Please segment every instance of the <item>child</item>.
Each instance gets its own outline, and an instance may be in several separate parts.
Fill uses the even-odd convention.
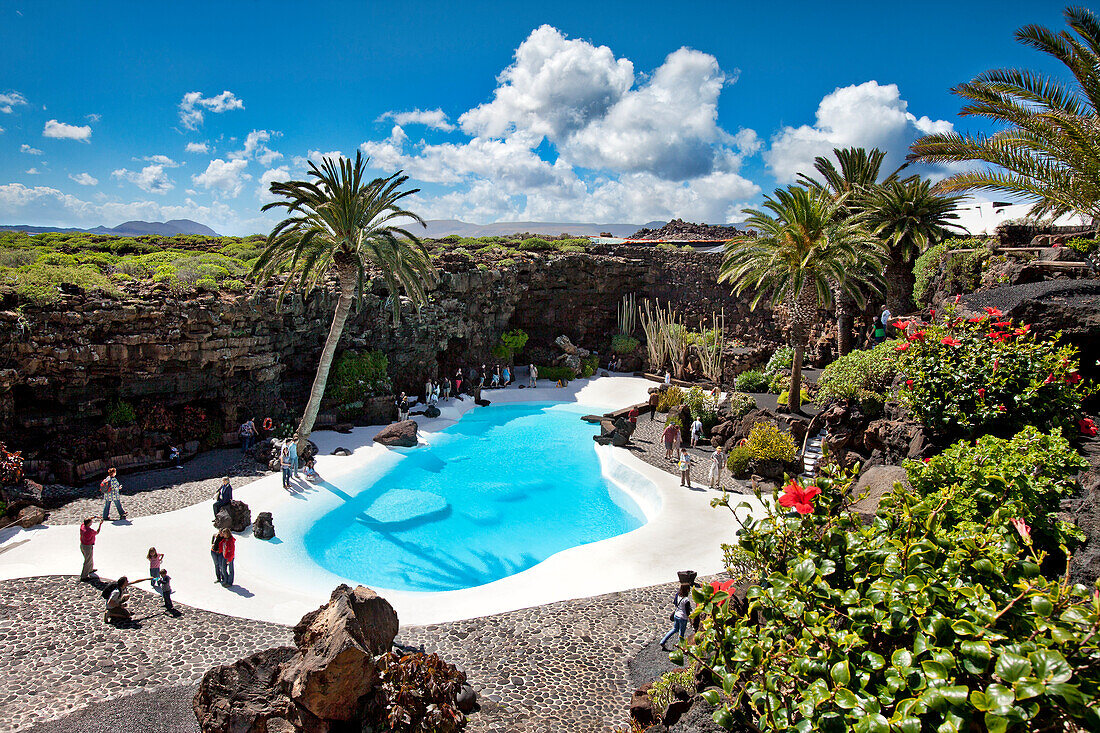
[[[315,460],[312,456],[305,462],[303,471],[307,480],[312,481],[319,480],[314,468]]]
[[[147,558],[149,563],[150,575],[154,582],[159,573],[164,554],[158,554],[155,547],[150,547],[147,554]]]
[[[174,614],[175,610],[171,598],[171,594],[170,577],[165,569],[160,569],[152,581],[153,586],[162,596],[165,608],[168,613]]]

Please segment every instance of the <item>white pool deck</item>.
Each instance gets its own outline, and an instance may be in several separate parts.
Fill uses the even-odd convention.
[[[317,467],[322,483],[295,482],[302,491],[293,495],[282,488],[280,475],[272,474],[234,491],[234,497],[248,503],[253,517],[265,510],[273,513],[277,539],[264,541],[252,537],[251,528],[236,535],[235,587],[227,589],[216,583],[208,545],[212,535],[212,501],[167,513],[105,524],[96,542],[95,563],[101,577],[143,578],[148,572],[144,554],[151,545],[165,555],[164,565],[171,575],[175,602],[227,615],[294,625],[303,614],[325,603],[334,586],[348,581],[315,564],[301,542],[308,527],[347,498],[342,486],[357,485],[351,475],[384,469],[402,458],[403,449],[390,449],[371,442],[380,426],[357,428],[349,435],[324,430],[311,436],[319,448]],[[403,625],[421,625],[489,615],[550,603],[674,581],[678,570],[692,569],[704,576],[724,570],[720,543],[733,541],[738,524],[728,509],[709,506],[719,492],[682,489],[676,476],[651,466],[626,450],[593,444],[607,477],[632,496],[645,513],[648,523],[629,533],[561,551],[527,570],[475,588],[437,592],[376,588],[395,608]],[[0,531],[0,580],[45,575],[76,575],[81,565],[77,525]],[[568,387],[509,388],[484,393],[492,402],[569,401],[609,410],[644,401],[653,383],[637,377],[613,375],[572,382]],[[441,417],[429,420],[418,415],[421,442],[431,442],[434,433],[452,424],[475,405],[468,399],[443,405]],[[353,451],[350,457],[328,455],[339,445]],[[762,509],[754,497],[734,497],[749,502],[754,513]],[[698,465],[693,473],[702,480],[704,471]]]

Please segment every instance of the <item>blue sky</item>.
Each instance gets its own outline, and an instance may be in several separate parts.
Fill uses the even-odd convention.
[[[1055,64],[1014,42],[1013,30],[1029,22],[1062,29],[1061,3],[1044,1],[948,2],[627,3],[345,2],[61,2],[0,0],[0,223],[70,226],[116,225],[126,219],[192,218],[228,235],[262,232],[273,218],[259,213],[269,181],[304,176],[308,158],[364,150],[382,174],[404,168],[422,189],[414,206],[424,217],[484,222],[507,220],[631,222],[672,218],[726,222],[836,145],[879,145],[899,164],[907,145],[923,131],[983,129],[977,121],[959,119],[950,87],[990,67],[1021,66],[1059,73]]]

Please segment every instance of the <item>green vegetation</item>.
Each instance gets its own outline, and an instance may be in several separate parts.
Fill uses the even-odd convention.
[[[736,418],[742,417],[756,407],[756,403],[754,398],[748,394],[740,392],[732,392],[727,395],[727,402],[729,407],[730,415]]]
[[[824,369],[819,380],[819,396],[822,401],[833,399],[884,402],[887,393],[897,374],[899,358],[896,348],[902,341],[889,340],[869,350],[856,350],[836,360]]]
[[[537,366],[538,376],[539,379],[547,379],[553,382],[559,382],[566,384],[577,377],[570,368],[563,366]]]
[[[746,440],[745,445],[754,461],[768,461],[772,460],[789,463],[794,461],[798,453],[798,448],[791,434],[778,428],[775,424],[768,422],[757,422],[752,427]]]
[[[599,359],[598,355],[593,354],[581,359],[581,372],[580,376],[583,378],[589,378],[596,372],[599,367]]]
[[[683,396],[683,402],[689,407],[693,420],[697,419],[702,422],[704,429],[704,434],[708,434],[710,429],[718,421],[717,400],[699,386],[692,386]]]
[[[745,446],[734,446],[730,451],[727,460],[727,467],[735,478],[746,478],[748,474],[749,465],[753,458],[752,450]]]
[[[676,686],[689,690],[694,690],[695,663],[687,667],[674,669],[663,674],[656,680],[648,693],[652,699],[655,710],[662,716],[674,699],[671,689]]]
[[[737,542],[759,562],[766,585],[749,587],[747,611],[727,602],[729,595],[704,585],[693,592],[701,625],[692,645],[671,655],[675,664],[689,655],[710,673],[711,686],[702,696],[719,707],[713,717],[721,726],[767,730],[880,732],[1091,730],[1100,728],[1100,661],[1098,604],[1088,589],[1041,575],[1043,553],[1033,545],[1028,528],[1011,524],[1012,510],[999,506],[978,522],[955,521],[942,508],[964,499],[967,489],[958,484],[935,496],[897,490],[869,525],[845,510],[845,498],[853,477],[849,476],[822,476],[812,488],[791,481],[763,517],[746,520]],[[729,505],[727,496],[714,502]]]
[[[457,235],[450,235],[434,240],[428,240],[427,244],[437,252],[450,252],[469,255],[471,252],[486,256],[513,257],[522,253],[535,252],[586,252],[591,246],[591,241],[587,238],[581,238],[564,235],[557,237],[536,237],[517,234],[508,236],[491,236],[475,238],[468,238]]]
[[[105,420],[107,424],[113,427],[123,427],[131,425],[135,423],[137,419],[136,413],[132,404],[123,400],[119,400],[108,405],[105,415]]]
[[[670,386],[661,392],[658,402],[657,409],[658,412],[667,412],[673,408],[681,405],[684,401],[685,392],[680,387],[674,386]]]
[[[392,384],[388,375],[388,359],[382,351],[359,352],[346,350],[336,361],[329,379],[325,394],[343,404],[359,401],[366,397],[389,394],[392,390]]]
[[[491,353],[498,359],[511,363],[515,355],[521,353],[529,338],[527,333],[521,329],[517,328],[502,334],[500,342],[491,349]]]
[[[779,374],[789,372],[792,366],[794,351],[790,346],[784,345],[776,349],[765,366],[764,370],[764,374],[769,377]]]
[[[990,243],[976,240],[956,239],[948,239],[927,249],[915,262],[913,270],[915,281],[913,293],[915,302],[919,305],[926,306],[930,304],[933,294],[933,281],[936,276],[942,273],[940,288],[942,292],[949,294],[959,294],[971,292],[980,285],[984,266],[991,256]],[[976,249],[972,252],[955,252],[963,249]]]
[[[383,729],[389,733],[453,733],[465,727],[466,718],[459,708],[457,698],[466,681],[466,675],[437,655],[418,652],[400,654],[388,652],[378,659],[378,683],[366,702],[368,720],[381,722],[379,728],[369,724],[362,729],[367,733]]]
[[[784,390],[778,393],[777,401],[779,405],[789,404],[791,400],[790,395],[788,390]],[[806,389],[802,389],[800,392],[800,405],[809,403],[813,401]]]
[[[625,355],[633,353],[638,347],[640,342],[634,337],[617,333],[612,336],[611,343],[611,352],[615,354]]]
[[[758,370],[749,370],[738,375],[735,380],[735,385],[738,391],[749,393],[763,393],[768,391],[769,387],[769,379],[764,373]]]
[[[1066,246],[1083,255],[1090,255],[1094,253],[1100,245],[1100,240],[1094,238],[1074,237],[1067,241]]]
[[[954,317],[952,308],[948,308],[941,323],[923,326],[894,349],[902,355],[898,366],[906,380],[899,394],[915,418],[935,433],[952,439],[991,433],[1010,436],[1028,424],[1044,430],[1054,427],[1070,427],[1086,390],[1081,385],[1076,348],[1058,345],[1058,337],[1037,340],[1026,325],[1018,326],[991,307],[986,314],[967,321]]]

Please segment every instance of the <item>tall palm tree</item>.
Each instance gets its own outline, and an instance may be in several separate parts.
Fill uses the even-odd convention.
[[[868,203],[866,219],[876,235],[886,241],[889,255],[885,271],[888,309],[895,314],[907,313],[913,309],[912,294],[914,285],[913,264],[919,252],[951,235],[949,228],[959,226],[951,222],[958,217],[954,211],[961,197],[933,193],[931,181],[914,176],[901,180],[894,179],[877,188]]]
[[[1049,55],[1066,66],[1073,80],[1068,84],[1034,71],[1015,69],[990,70],[951,90],[967,101],[959,115],[985,118],[1006,127],[992,135],[947,133],[924,136],[913,145],[910,159],[934,163],[985,162],[992,167],[956,173],[937,184],[936,190],[950,192],[984,190],[1018,195],[1034,203],[1031,215],[1041,217],[1076,213],[1100,222],[1100,22],[1092,11],[1077,6],[1064,9],[1065,20],[1077,37],[1064,30],[1056,32],[1040,25],[1027,25],[1015,32],[1018,42]]]
[[[378,272],[388,288],[394,326],[400,322],[400,288],[419,306],[427,301],[427,288],[435,281],[435,271],[421,240],[397,223],[405,219],[426,226],[421,217],[400,207],[401,201],[419,189],[401,189],[408,179],[401,174],[365,181],[366,159],[357,151],[355,159],[325,157],[320,166],[311,161],[308,174],[313,180],[271,183],[270,191],[284,199],[264,205],[262,211],[278,207],[286,209],[288,217],[277,224],[267,238],[266,248],[255,263],[252,275],[255,279],[289,271],[280,293],[279,302],[295,287],[307,293],[334,275],[339,295],[330,330],[322,350],[311,392],[298,429],[300,451],[304,450],[318,414],[333,358],[351,307],[361,297],[368,282],[368,273]]]
[[[845,217],[861,217],[865,215],[868,203],[879,183],[880,172],[886,153],[877,148],[869,150],[852,147],[834,149],[833,153],[839,164],[839,169],[830,157],[816,156],[813,166],[820,177],[820,181],[805,174],[799,174],[799,180],[803,185],[827,189],[837,199],[843,198],[843,204],[838,210],[838,215]],[[838,354],[842,356],[851,351],[853,344],[853,329],[855,314],[866,304],[862,294],[855,295],[840,287],[840,283],[833,283],[836,321]],[[879,293],[880,274],[877,270],[861,273],[855,280],[867,284],[867,289]],[[889,175],[886,180],[894,180],[896,172]]]
[[[728,242],[719,275],[719,282],[730,282],[736,295],[751,289],[756,293],[750,304],[754,310],[766,296],[774,303],[786,305],[790,316],[790,344],[794,350],[788,408],[794,412],[800,409],[802,363],[810,330],[816,321],[818,309],[832,304],[834,283],[843,291],[851,292],[861,285],[849,275],[856,263],[867,260],[883,262],[884,255],[878,242],[851,218],[837,214],[847,201],[844,197],[836,198],[822,188],[807,188],[796,185],[777,190],[764,200],[762,210],[746,209],[746,224],[757,231],[757,237],[741,237]]]

